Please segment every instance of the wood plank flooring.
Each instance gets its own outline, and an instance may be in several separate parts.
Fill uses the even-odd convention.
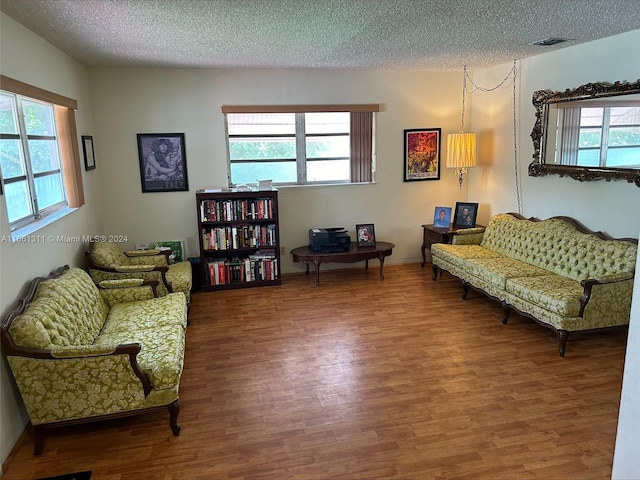
[[[625,330],[570,335],[565,359],[558,356],[554,332],[515,314],[504,327],[499,304],[473,291],[464,302],[460,282],[446,274],[436,282],[431,281],[431,268],[417,265],[386,266],[384,282],[379,280],[377,267],[322,272],[319,288],[312,274],[285,275],[282,286],[195,294],[191,309],[184,371],[181,383],[181,436],[172,437],[167,414],[151,414],[52,431],[41,457],[32,457],[33,441],[27,430],[3,467],[5,480],[23,480],[91,469],[92,480],[161,479],[327,480],[332,479],[610,479],[626,342]]]

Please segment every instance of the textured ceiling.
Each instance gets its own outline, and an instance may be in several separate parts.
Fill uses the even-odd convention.
[[[0,0],[0,10],[87,66],[247,68],[277,68],[459,70],[465,64],[472,68],[491,66],[640,28],[640,0],[178,0]],[[542,47],[530,44],[548,37],[563,37],[571,40],[556,46]]]

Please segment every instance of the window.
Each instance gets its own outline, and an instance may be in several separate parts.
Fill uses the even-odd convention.
[[[600,107],[596,108],[581,108],[580,131],[578,149],[578,164],[584,166],[619,167],[640,166],[640,107]]]
[[[75,101],[52,94],[5,77],[1,77],[3,90],[0,90],[0,166],[9,223],[13,231],[50,215],[67,206],[76,207],[84,204],[79,169],[79,151],[76,138],[74,112],[67,106],[51,102],[58,99],[63,104],[75,105]],[[23,91],[33,96],[22,95]],[[7,86],[16,88],[4,90]]]
[[[334,184],[354,182],[371,182],[373,174],[373,114],[378,105],[366,106],[344,106],[256,107],[223,107],[227,137],[229,176],[230,185],[255,183],[258,179],[271,179],[276,184]]]
[[[560,152],[562,156],[562,164],[575,165],[590,167],[640,168],[640,105],[624,104],[617,106],[600,106],[595,103],[588,106],[564,108],[560,118],[562,136]]]

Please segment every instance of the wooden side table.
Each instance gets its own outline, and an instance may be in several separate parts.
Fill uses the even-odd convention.
[[[365,268],[368,268],[368,260],[378,258],[380,265],[379,276],[382,281],[384,278],[383,269],[385,257],[392,255],[392,250],[395,246],[393,243],[377,241],[374,247],[358,247],[357,242],[352,242],[350,246],[350,250],[341,252],[314,252],[307,246],[298,247],[290,251],[294,262],[302,262],[306,263],[306,273],[309,274],[309,264],[313,262],[315,269],[316,283],[319,287],[320,271],[320,263],[352,263],[361,261],[365,261]]]
[[[421,248],[422,256],[423,260],[420,266],[424,267],[426,263],[426,255],[425,253],[426,249],[430,249],[432,244],[437,243],[450,243],[451,239],[451,234],[456,230],[452,228],[440,227],[434,227],[433,224],[422,224],[423,232],[423,242]]]
[[[423,232],[423,243],[421,247],[422,256],[423,260],[420,266],[424,267],[426,263],[425,249],[430,249],[432,244],[437,243],[451,243],[454,231],[455,232],[461,229],[459,228],[453,228],[451,225],[447,228],[434,227],[433,224],[422,224]],[[476,225],[476,227],[482,227],[482,225]]]

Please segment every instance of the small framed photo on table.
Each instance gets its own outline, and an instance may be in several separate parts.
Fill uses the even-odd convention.
[[[451,219],[452,207],[444,207],[436,206],[434,213],[433,227],[440,228],[449,228],[451,223]]]
[[[455,228],[471,228],[475,227],[476,223],[477,211],[478,207],[478,203],[469,203],[457,202],[455,209],[455,218],[453,226]]]
[[[358,247],[372,247],[376,245],[374,228],[374,224],[356,224],[357,241]]]

